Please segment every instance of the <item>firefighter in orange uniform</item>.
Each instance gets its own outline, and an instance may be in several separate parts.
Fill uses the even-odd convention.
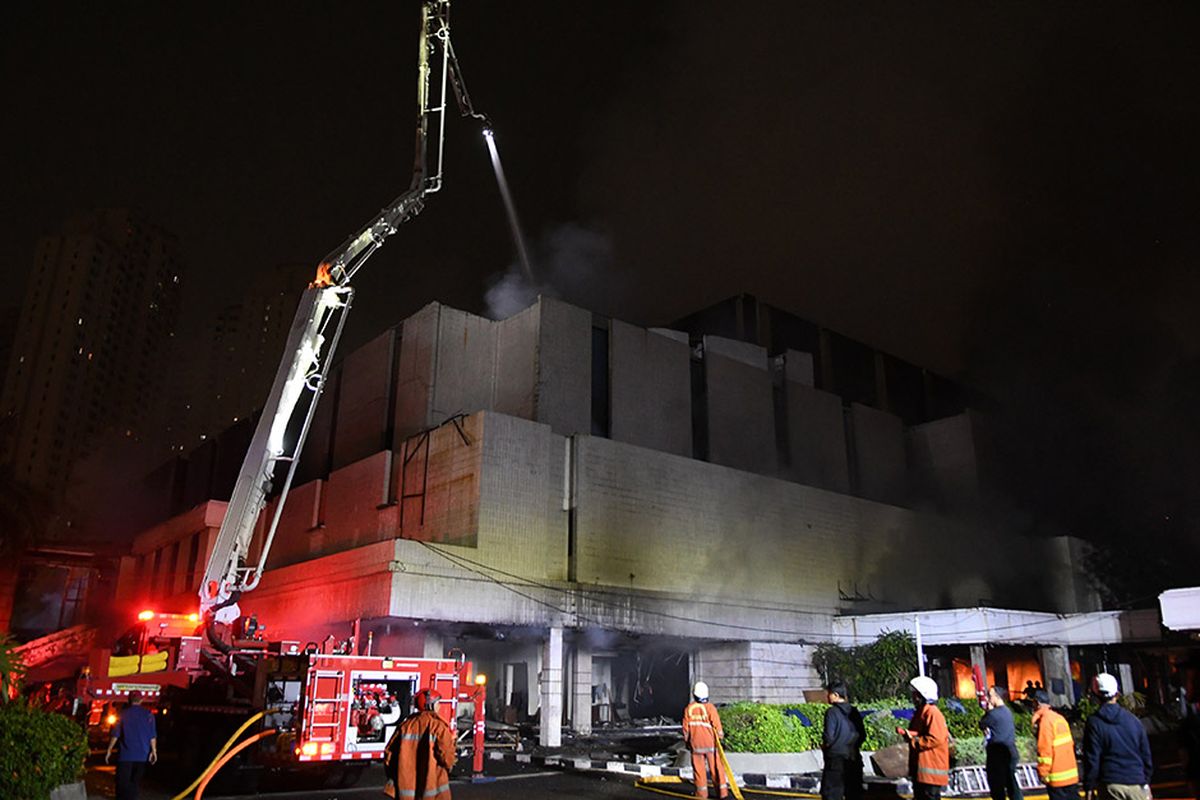
[[[897,732],[907,739],[910,747],[909,766],[910,777],[913,782],[913,800],[938,800],[949,781],[949,730],[943,714],[936,704],[938,693],[936,682],[926,676],[919,676],[910,681],[915,712],[908,729],[896,728]]]
[[[1051,708],[1048,693],[1042,689],[1034,692],[1037,708],[1032,718],[1032,725],[1036,733],[1039,777],[1047,787],[1050,800],[1079,800],[1079,775],[1073,738],[1067,720]]]
[[[728,797],[728,783],[722,761],[717,751],[718,739],[723,738],[723,730],[719,714],[715,706],[708,702],[709,692],[706,682],[700,681],[693,688],[694,701],[686,706],[683,713],[683,730],[684,740],[690,750],[697,797],[708,798],[708,772],[712,774],[713,782],[717,784],[720,798]]]
[[[415,697],[416,712],[403,721],[387,746],[385,760],[386,773],[393,783],[397,800],[451,800],[449,785],[449,773],[456,761],[455,736],[448,725],[437,713],[437,704],[442,698],[436,691],[422,690]]]

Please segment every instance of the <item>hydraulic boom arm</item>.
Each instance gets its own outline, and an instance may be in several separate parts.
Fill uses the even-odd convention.
[[[292,324],[283,357],[245,457],[199,590],[202,615],[228,624],[241,615],[237,603],[242,592],[256,588],[261,576],[313,416],[353,299],[350,281],[358,270],[398,227],[421,211],[426,195],[440,190],[448,77],[463,115],[484,118],[470,107],[450,42],[450,0],[424,0],[418,48],[417,98],[418,118],[413,176],[409,188],[362,228],[321,261],[314,281],[304,293]],[[288,465],[278,500],[256,564],[246,564],[259,516],[271,492],[278,465]],[[426,168],[431,137],[436,147],[432,172]],[[430,88],[436,79],[437,106],[430,105]]]

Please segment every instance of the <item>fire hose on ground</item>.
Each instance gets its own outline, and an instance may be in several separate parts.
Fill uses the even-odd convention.
[[[235,731],[218,751],[210,763],[187,788],[175,795],[171,800],[182,800],[190,794],[205,778],[211,771],[214,775],[217,768],[219,769],[218,763],[226,754],[240,736],[255,722],[268,714],[277,713],[280,709],[269,709],[255,713],[250,717]]]

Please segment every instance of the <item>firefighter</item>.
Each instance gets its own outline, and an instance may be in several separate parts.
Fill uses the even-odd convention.
[[[386,748],[385,769],[395,788],[394,797],[398,800],[451,800],[449,785],[449,774],[456,760],[455,736],[448,725],[437,713],[437,705],[442,696],[434,690],[421,690],[415,698],[416,711],[402,722]]]
[[[938,690],[935,680],[920,675],[910,681],[912,699],[915,712],[908,728],[896,728],[897,733],[907,740],[910,748],[909,771],[913,784],[913,800],[938,800],[949,781],[949,732],[945,717],[937,706]]]
[[[718,785],[719,798],[728,797],[728,783],[722,761],[717,751],[719,739],[723,738],[723,730],[719,714],[715,706],[708,702],[709,690],[706,682],[700,681],[693,686],[693,701],[686,706],[683,713],[683,730],[684,740],[690,751],[697,797],[708,798],[708,773],[711,772],[713,781]]]
[[[1051,708],[1048,693],[1044,690],[1035,690],[1034,697],[1038,707],[1031,719],[1037,743],[1037,760],[1039,777],[1048,788],[1049,800],[1079,800],[1079,775],[1075,752],[1075,747],[1069,724],[1064,717]]]

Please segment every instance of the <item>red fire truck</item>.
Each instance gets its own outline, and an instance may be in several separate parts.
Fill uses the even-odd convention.
[[[135,689],[144,695],[144,703],[158,714],[164,750],[173,743],[190,749],[179,754],[185,772],[202,766],[231,727],[263,711],[261,729],[278,731],[272,739],[265,739],[239,766],[253,770],[287,771],[307,762],[339,762],[346,768],[337,773],[343,786],[353,781],[359,772],[353,765],[383,758],[385,748],[402,719],[409,713],[414,695],[423,688],[437,691],[444,698],[437,711],[453,728],[463,702],[474,706],[472,725],[473,773],[482,774],[486,680],[464,657],[440,659],[411,658],[355,653],[354,639],[301,648],[299,641],[270,642],[259,639],[237,639],[226,653],[207,648],[197,630],[197,616],[143,611],[139,616],[139,624],[122,636],[113,650],[97,650],[78,681],[77,697],[89,704],[89,728],[105,736],[115,721],[114,711]]]

